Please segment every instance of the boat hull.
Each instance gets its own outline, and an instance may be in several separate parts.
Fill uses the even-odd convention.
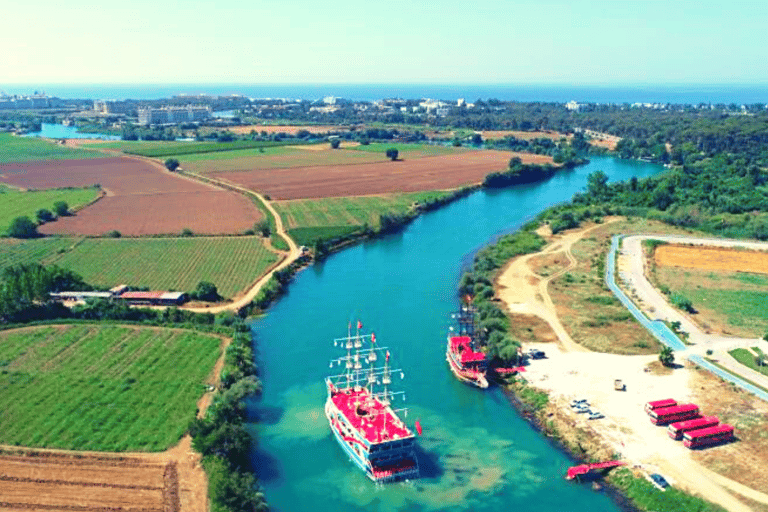
[[[482,389],[488,388],[489,384],[484,373],[462,369],[455,361],[450,351],[450,342],[446,351],[446,359],[453,374],[461,381],[475,386]]]
[[[325,414],[328,420],[330,429],[336,441],[353,463],[366,474],[366,476],[374,482],[382,484],[415,479],[419,477],[419,469],[418,464],[411,469],[383,476],[379,476],[375,475],[369,460],[356,452],[351,443],[345,440],[340,433],[333,417],[334,406],[330,397],[326,400],[325,409]]]

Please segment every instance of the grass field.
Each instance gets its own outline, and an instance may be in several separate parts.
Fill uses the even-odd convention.
[[[309,245],[317,238],[329,238],[351,233],[367,224],[370,228],[377,229],[379,225],[379,216],[383,214],[392,214],[399,215],[407,213],[415,203],[420,203],[446,196],[445,192],[424,192],[420,193],[394,194],[371,196],[292,200],[273,203],[292,237],[300,244]]]
[[[756,356],[750,351],[746,349],[740,348],[729,352],[730,355],[740,363],[764,375],[768,376],[768,366],[757,365]]]
[[[768,331],[768,275],[726,271],[712,271],[700,269],[669,267],[656,265],[654,276],[659,286],[664,287],[689,299],[697,312],[694,318],[703,328],[726,334],[749,337],[762,336]]]
[[[47,209],[53,212],[53,204],[58,201],[64,201],[72,208],[85,204],[95,199],[99,190],[95,188],[69,189],[52,189],[40,191],[20,191],[8,188],[0,184],[0,234],[5,234],[13,219],[20,216],[28,216],[32,221],[36,221],[36,212],[40,209]]]
[[[150,328],[97,325],[69,325],[19,329],[0,332],[0,425],[0,443],[34,447],[112,451],[161,451],[179,440],[196,414],[196,401],[204,394],[204,385],[220,353],[218,338],[189,331]]]
[[[466,148],[437,145],[398,143],[373,143],[366,145],[361,145],[350,148],[350,150],[377,153],[384,155],[388,149],[393,148],[397,149],[399,153],[397,158],[405,160],[411,158],[446,155],[467,151]]]
[[[33,137],[17,137],[7,133],[0,133],[0,164],[5,164],[9,163],[42,160],[60,160],[73,159],[96,158],[106,156],[98,152],[65,147]]]
[[[265,148],[285,145],[290,144],[286,142],[258,141],[239,140],[230,142],[169,142],[168,144],[155,147],[137,148],[131,148],[124,150],[125,152],[142,156],[159,158],[202,153],[218,152],[254,148]]]
[[[329,148],[317,149],[305,149],[298,146],[264,148],[263,154],[259,149],[236,150],[218,153],[196,154],[184,155],[179,157],[182,167],[187,170],[204,174],[216,172],[290,168],[313,166],[333,166],[351,164],[381,162],[388,161],[383,153],[357,151],[350,149],[341,149],[333,150]]]
[[[148,287],[152,289],[190,291],[202,280],[214,283],[223,297],[231,297],[246,288],[272,264],[277,260],[276,255],[266,249],[261,239],[257,237],[191,237],[184,238],[85,239],[55,238],[0,244],[0,268],[9,264],[39,262],[45,264],[54,264],[74,271],[82,276],[86,282],[97,286],[110,287],[120,284]]]

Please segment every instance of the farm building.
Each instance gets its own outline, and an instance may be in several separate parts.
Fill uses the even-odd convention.
[[[66,301],[75,301],[82,302],[88,299],[98,298],[101,299],[110,299],[115,296],[110,292],[79,291],[63,291],[61,292],[54,292],[50,293],[50,297],[55,300]]]
[[[188,300],[187,294],[183,292],[144,291],[127,291],[120,294],[117,298],[124,300],[132,304],[165,305],[178,305],[182,304]]]

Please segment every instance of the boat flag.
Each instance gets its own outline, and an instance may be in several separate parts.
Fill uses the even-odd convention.
[[[358,320],[357,325],[357,329],[361,329],[362,328],[362,324],[361,321]]]
[[[376,342],[375,335],[374,333],[371,333],[371,340],[372,344]]]
[[[386,356],[386,361],[389,361],[390,355],[390,353],[387,349]]]
[[[421,437],[422,434],[422,428],[420,423],[418,419],[417,419],[415,423],[415,426],[416,430]]]

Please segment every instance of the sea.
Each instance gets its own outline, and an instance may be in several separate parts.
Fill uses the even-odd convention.
[[[625,85],[497,84],[361,84],[330,83],[323,84],[149,84],[145,85],[127,84],[0,84],[0,90],[10,94],[31,94],[36,91],[42,91],[52,96],[68,99],[133,99],[140,100],[159,99],[179,95],[241,95],[251,98],[276,98],[314,100],[330,96],[358,101],[371,101],[384,98],[398,98],[411,99],[426,98],[454,101],[462,98],[468,101],[495,99],[506,101],[538,102],[562,102],[575,101],[585,103],[616,104],[633,103],[710,104],[735,104],[739,105],[768,104],[768,84],[629,84]]]

